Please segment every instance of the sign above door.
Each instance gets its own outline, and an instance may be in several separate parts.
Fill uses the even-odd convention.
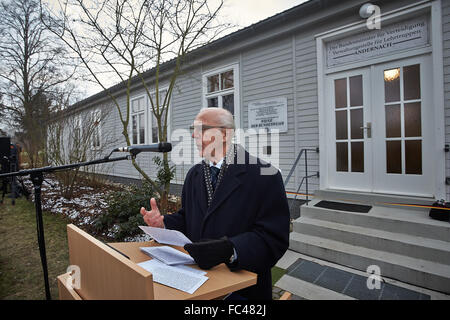
[[[358,62],[404,50],[421,47],[429,45],[429,30],[428,20],[426,16],[412,19],[384,27],[380,30],[374,30],[361,33],[337,40],[326,43],[327,64],[328,69],[339,65]]]

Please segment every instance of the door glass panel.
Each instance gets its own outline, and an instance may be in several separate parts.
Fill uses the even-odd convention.
[[[401,174],[402,172],[402,166],[401,161],[402,163],[401,152],[401,141],[386,141],[386,158],[387,164],[386,162],[387,173]]]
[[[385,99],[386,104],[387,103],[400,101],[400,68],[396,68],[395,69],[385,70],[384,73]]]
[[[351,107],[356,106],[362,106],[363,104],[363,88],[362,75],[357,75],[359,76],[354,76],[349,78],[350,80],[350,105]]]
[[[421,137],[421,105],[420,101],[415,103],[405,103],[404,107],[405,129],[405,137]]]
[[[360,109],[353,109],[349,112],[351,112],[351,138],[354,139],[363,139],[364,137],[364,133],[363,129],[360,128],[363,127],[363,110],[362,108]]]
[[[404,100],[412,100],[421,98],[420,89],[421,89],[420,84],[420,65],[419,64],[415,65],[409,66],[403,68],[403,72],[404,94]]]
[[[337,166],[336,170],[342,172],[342,171],[347,172],[348,172],[348,143],[346,142],[339,142],[337,143],[336,144],[336,162]]]
[[[364,142],[352,142],[351,145],[351,171],[354,172],[364,172]]]
[[[386,127],[386,137],[389,138],[397,137],[401,137],[401,112],[400,105],[391,105],[385,107]]]
[[[415,174],[422,175],[422,140],[405,140],[405,168],[406,174]]]
[[[345,78],[343,79],[339,79],[335,80],[334,85],[335,83],[335,107],[338,108],[342,108],[347,107],[347,79]]]
[[[344,111],[336,111],[336,139],[338,140],[347,139],[348,137],[347,115],[347,110],[342,110]]]

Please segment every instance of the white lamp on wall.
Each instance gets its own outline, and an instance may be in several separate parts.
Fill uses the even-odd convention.
[[[362,5],[360,9],[359,14],[362,17],[360,18],[366,19],[370,17],[375,12],[376,8],[373,4],[369,3],[365,3],[367,4]]]
[[[381,29],[381,10],[379,6],[371,4],[372,3],[367,3],[363,5],[362,5],[359,11],[360,18],[367,19],[366,24],[368,29],[372,30],[373,29]]]

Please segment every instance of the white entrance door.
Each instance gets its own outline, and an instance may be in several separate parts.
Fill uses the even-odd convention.
[[[433,196],[432,150],[434,142],[432,138],[433,108],[431,92],[432,88],[431,57],[425,56],[329,75],[327,79],[327,144],[328,188],[337,189],[421,196]]]
[[[374,173],[373,190],[377,192],[425,196],[433,196],[434,177],[432,163],[434,157],[432,153],[434,141],[433,137],[433,121],[434,115],[432,93],[431,55],[379,65],[373,68],[373,92],[380,93],[373,96],[373,115],[374,123],[373,128],[374,164]]]
[[[371,191],[372,183],[372,161],[371,121],[371,114],[370,107],[371,103],[370,90],[370,68],[343,73],[334,74],[328,78],[327,84],[328,92],[327,96],[328,122],[327,128],[328,134],[327,148],[329,180],[329,187],[333,189]]]

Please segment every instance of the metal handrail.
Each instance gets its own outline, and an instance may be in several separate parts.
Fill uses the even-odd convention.
[[[299,162],[301,157],[302,157],[303,153],[305,153],[305,175],[302,179],[300,184],[297,190],[294,200],[295,202],[298,193],[304,181],[306,180],[306,204],[308,205],[309,200],[308,185],[308,179],[312,177],[316,177],[319,178],[319,172],[316,173],[311,175],[308,175],[307,150],[308,151],[314,151],[318,153],[319,153],[319,147],[314,148],[316,149],[306,148],[301,149],[288,175],[284,183],[286,187],[288,183]]]

